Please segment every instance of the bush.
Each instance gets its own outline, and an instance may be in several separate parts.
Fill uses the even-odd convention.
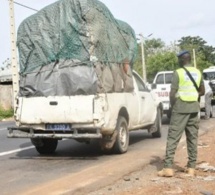
[[[6,110],[0,107],[0,120],[6,118],[12,117],[14,114],[14,113],[13,109]]]

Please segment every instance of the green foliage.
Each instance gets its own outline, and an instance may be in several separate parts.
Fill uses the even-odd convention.
[[[164,71],[173,70],[177,68],[178,63],[177,58],[175,52],[169,51],[164,51],[159,53],[158,53],[154,55],[148,57],[147,60],[147,73],[148,79],[151,83],[156,74],[160,71]]]
[[[178,45],[174,44],[165,46],[164,42],[160,39],[152,39],[146,40],[144,44],[145,52],[146,65],[147,75],[147,81],[151,82],[158,71],[174,70],[178,68],[178,60],[176,54],[180,50],[185,50],[183,49],[189,50],[193,55],[193,48],[196,52],[196,58],[197,66],[201,71],[206,68],[212,65],[215,65],[215,47],[207,45],[207,42],[198,36],[194,37],[188,36],[187,37],[183,37],[178,41]],[[142,76],[142,67],[141,48],[141,44],[139,44],[138,47],[137,59],[136,60],[133,68]]]
[[[189,50],[191,51],[193,49],[198,49],[205,45],[207,42],[202,39],[202,38],[198,36],[194,37],[188,36],[187,37],[183,37],[178,41],[179,43],[180,48],[183,49]]]
[[[6,110],[0,107],[0,120],[2,120],[2,119],[11,117],[15,114],[14,113],[13,109]]]
[[[139,43],[138,45],[136,59],[134,63],[133,68],[139,75],[142,75],[142,64],[141,51],[141,47]]]
[[[164,47],[165,45],[165,44],[160,38],[158,39],[152,38],[154,39],[149,39],[145,41],[145,45],[146,55],[151,54],[149,55],[156,53],[156,51]]]
[[[165,43],[160,39],[150,39],[145,41],[144,45],[145,51],[145,56],[147,75],[147,79],[150,83],[151,82],[158,71],[168,70],[172,70],[176,67],[177,63],[177,58],[175,52],[172,52],[170,48],[165,48]],[[141,49],[141,45],[139,42],[138,49],[137,58],[134,64],[133,68],[141,75],[142,75],[142,58]]]
[[[201,38],[202,37],[197,36],[193,37],[189,36],[185,37],[182,37],[179,41],[178,40],[180,49],[184,49],[188,50],[192,53],[193,53],[193,49],[195,49],[197,66],[200,70],[204,70],[203,69],[215,64],[215,48],[212,46],[208,46],[206,41]]]

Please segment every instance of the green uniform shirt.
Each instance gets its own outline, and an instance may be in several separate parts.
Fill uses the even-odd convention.
[[[199,102],[198,101],[192,102],[187,102],[183,101],[179,98],[178,97],[172,109],[173,112],[182,113],[192,113],[199,112],[200,108]],[[176,71],[175,71],[172,78],[171,89],[173,89],[178,90],[179,88],[179,77]],[[204,84],[203,83],[202,77],[201,80],[200,85]]]

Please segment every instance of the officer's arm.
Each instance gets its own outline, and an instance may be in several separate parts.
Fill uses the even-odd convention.
[[[205,93],[205,88],[204,83],[200,85],[199,90],[199,96],[203,96]]]
[[[171,87],[170,96],[170,103],[172,108],[175,103],[176,101],[176,96],[177,90],[172,88]]]
[[[176,94],[178,90],[179,84],[179,78],[177,72],[175,71],[172,78],[171,86],[170,97],[169,96],[170,100],[171,107],[173,107],[174,103],[175,104],[177,97],[176,99]]]

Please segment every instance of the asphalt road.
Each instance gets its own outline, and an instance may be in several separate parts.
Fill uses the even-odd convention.
[[[67,140],[59,141],[58,147],[55,155],[51,156],[43,156],[39,155],[32,145],[29,139],[19,139],[7,138],[7,127],[15,125],[13,122],[0,122],[0,173],[0,184],[1,194],[9,194],[14,193],[14,188],[16,192],[20,190],[27,187],[37,185],[46,181],[54,179],[64,175],[68,173],[73,173],[77,172],[94,165],[95,164],[104,162],[108,159],[115,158],[116,156],[107,155],[103,155],[99,149],[99,145],[98,142],[94,141],[90,144],[80,143],[74,140]],[[158,139],[152,139],[152,138],[146,131],[142,130],[140,131],[130,132],[130,141],[129,152],[139,150],[145,146],[154,144],[152,143]],[[163,125],[162,132],[163,130],[163,135],[161,141],[165,142],[166,133],[167,125]]]
[[[144,130],[135,131],[130,133],[130,144],[128,154],[118,155],[105,155],[100,152],[98,142],[94,141],[90,144],[79,143],[74,140],[64,140],[59,142],[58,147],[55,154],[51,156],[43,156],[39,155],[32,145],[29,139],[19,139],[7,138],[7,132],[6,128],[15,124],[12,122],[1,122],[0,125],[0,180],[0,184],[1,194],[19,194],[25,190],[30,189],[45,183],[46,182],[57,179],[69,174],[76,174],[92,167],[103,165],[107,162],[113,162],[117,160],[121,160],[125,157],[129,158],[129,155],[133,156],[146,153],[149,155],[155,155],[158,148],[164,150],[165,146],[168,126],[168,120],[164,118],[162,130],[162,138],[154,139]],[[143,159],[144,163],[150,159]]]

